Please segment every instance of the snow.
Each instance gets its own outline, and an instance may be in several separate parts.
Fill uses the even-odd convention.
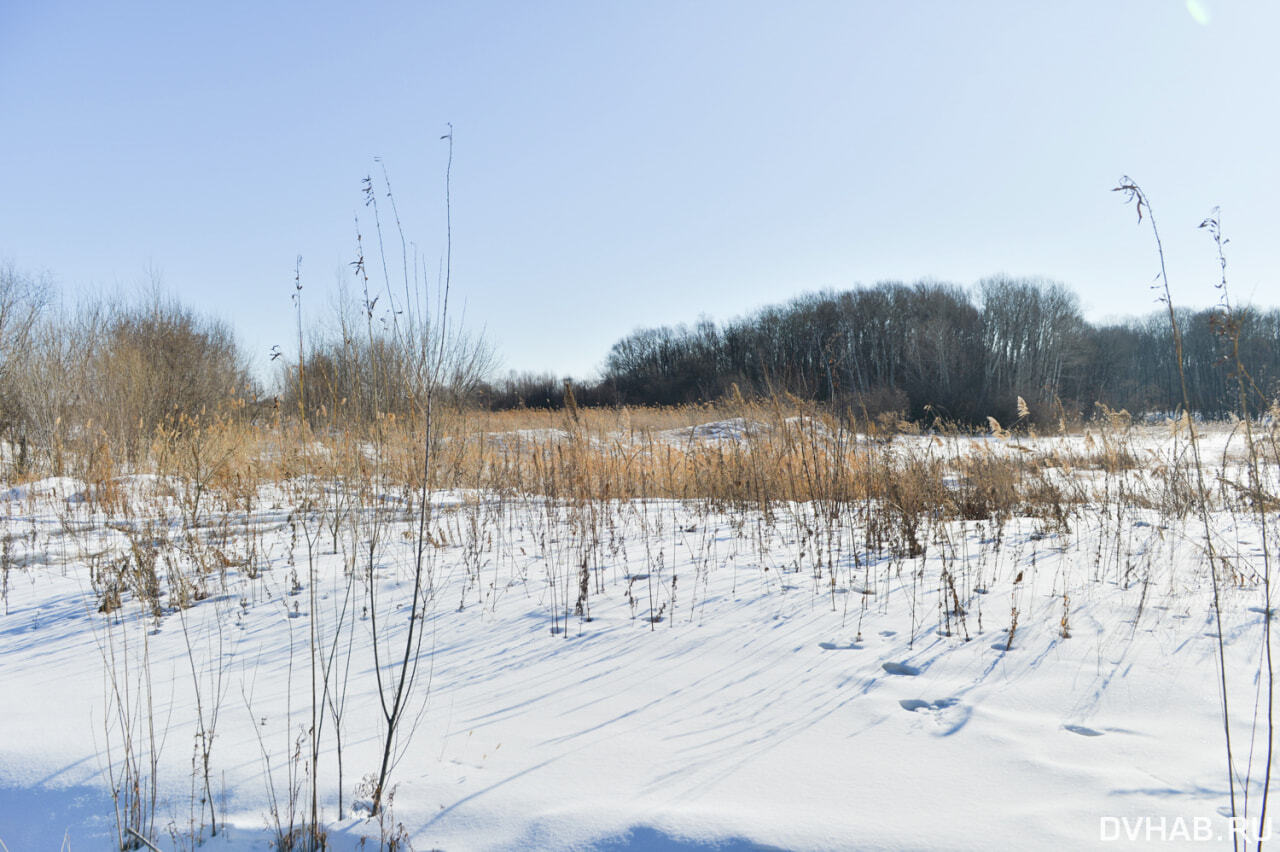
[[[768,426],[764,424],[738,417],[698,424],[688,427],[666,430],[659,433],[660,438],[675,444],[691,442],[715,442],[738,443],[743,442],[748,436],[767,430]]]
[[[1201,848],[1227,837],[1229,808],[1211,585],[1195,515],[1179,520],[1129,506],[1122,518],[1086,506],[1065,530],[1032,518],[951,523],[935,529],[923,559],[866,549],[853,523],[827,528],[813,506],[787,504],[770,512],[719,513],[702,504],[656,501],[606,504],[590,521],[573,507],[454,491],[434,498],[423,666],[395,768],[392,816],[418,849],[972,849]],[[157,801],[152,839],[162,849],[231,849],[272,849],[271,794],[287,800],[291,753],[312,722],[311,629],[347,672],[341,727],[323,712],[318,790],[330,849],[378,848],[380,825],[352,807],[360,777],[377,770],[383,739],[364,571],[372,508],[337,533],[283,500],[300,490],[264,490],[250,511],[223,509],[229,532],[211,523],[198,536],[228,558],[209,579],[208,596],[183,611],[175,607],[166,572],[192,569],[210,550],[189,545],[164,484],[134,489],[133,518],[112,517],[86,499],[83,482],[62,478],[9,487],[4,493],[5,599],[0,624],[0,839],[8,849],[112,849],[117,835],[110,778],[120,770],[125,735],[110,680],[129,686],[135,748],[156,756]],[[1260,586],[1251,575],[1224,589],[1222,620],[1238,768],[1250,770],[1249,815],[1258,815],[1266,731],[1255,718],[1265,612]],[[415,520],[393,504],[376,515],[386,524],[373,569],[385,649],[403,645],[413,580]],[[129,553],[145,539],[174,547],[159,563],[164,614],[156,616],[127,591],[118,610],[103,614],[94,574]],[[220,834],[212,839],[199,802],[197,701],[219,713],[209,761]],[[1247,515],[1215,516],[1217,547],[1242,565],[1260,567],[1260,529]],[[683,431],[683,440],[738,440],[750,423],[727,421]],[[947,452],[1003,451],[1012,441],[948,438]],[[588,618],[572,612],[584,555],[591,569]],[[1174,450],[1154,429],[1144,445],[1163,455]],[[1082,438],[1038,438],[1064,452]],[[895,438],[895,452],[935,439]],[[343,775],[339,785],[336,730],[341,731]],[[1222,459],[1230,439],[1218,436],[1212,450]],[[154,719],[154,744],[141,720]]]

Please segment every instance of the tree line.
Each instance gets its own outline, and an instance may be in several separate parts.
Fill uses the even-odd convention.
[[[1137,415],[1174,412],[1183,403],[1167,310],[1120,322],[1096,324],[1084,320],[1077,296],[1062,284],[1038,279],[994,277],[968,288],[940,282],[883,283],[867,288],[805,295],[735,320],[640,329],[615,343],[607,355],[600,381],[574,386],[577,404],[671,405],[709,401],[734,393],[761,396],[786,394],[875,416],[889,411],[911,420],[983,423],[991,415],[1004,422],[1018,418],[1017,399],[1024,398],[1035,419],[1050,421],[1088,416],[1099,403]],[[1280,388],[1280,310],[1213,309],[1176,311],[1183,336],[1183,361],[1195,413],[1214,419],[1239,410],[1240,398],[1229,355],[1236,340],[1256,394],[1271,400]],[[525,374],[488,388],[493,406],[556,407],[563,398],[563,387],[553,376]]]
[[[335,326],[309,330],[293,355],[281,351],[272,380],[256,378],[229,325],[200,315],[157,291],[142,301],[59,306],[50,284],[0,263],[0,437],[7,462],[18,471],[34,468],[63,472],[63,457],[132,465],[148,455],[158,430],[216,418],[303,416],[315,425],[345,421],[369,425],[383,415],[411,415],[427,375],[439,375],[442,391],[453,404],[557,409],[571,392],[578,405],[673,405],[706,402],[739,394],[745,397],[793,396],[861,415],[982,425],[992,415],[1005,424],[1019,418],[1018,399],[1025,399],[1033,420],[1054,422],[1089,416],[1097,403],[1139,415],[1173,413],[1182,405],[1175,348],[1166,310],[1121,322],[1094,324],[1083,319],[1077,297],[1061,284],[1033,279],[991,278],[970,289],[943,283],[884,283],[868,288],[805,295],[734,320],[640,329],[612,345],[599,379],[571,384],[553,375],[525,373],[494,382],[491,348],[457,329],[377,320],[371,307],[341,299]],[[1280,394],[1280,310],[1218,308],[1177,311],[1192,409],[1204,418],[1224,417],[1240,409],[1236,345],[1256,411]]]

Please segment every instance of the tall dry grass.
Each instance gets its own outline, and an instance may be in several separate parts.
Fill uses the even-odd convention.
[[[1123,413],[1106,411],[1077,433],[1041,437],[1027,430],[981,435],[945,428],[924,433],[903,424],[868,421],[793,400],[727,401],[720,404],[666,408],[636,408],[485,412],[454,405],[436,409],[436,457],[427,487],[575,504],[662,499],[705,503],[715,509],[778,512],[793,504],[814,504],[825,513],[872,512],[906,551],[919,551],[923,527],[952,521],[1037,517],[1062,530],[1097,501],[1123,501],[1182,517],[1199,501],[1191,459],[1156,459],[1145,441],[1165,430],[1176,436],[1181,424],[1135,427]],[[84,429],[20,471],[10,463],[10,480],[69,473],[85,481],[87,493],[109,513],[124,511],[125,484],[131,474],[152,474],[167,481],[187,527],[203,525],[211,513],[247,508],[261,489],[315,478],[358,503],[374,483],[412,508],[422,489],[425,424],[412,416],[380,415],[370,422],[322,407],[305,422],[280,410],[256,417],[245,416],[243,400],[214,413],[180,414],[157,423],[132,459],[118,455],[106,430]],[[1250,492],[1225,486],[1204,492],[1217,508],[1250,499]],[[1274,424],[1258,422],[1251,434],[1254,442],[1275,441]]]

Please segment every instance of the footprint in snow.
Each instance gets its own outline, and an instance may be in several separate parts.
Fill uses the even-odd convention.
[[[899,703],[904,709],[910,712],[916,712],[922,710],[943,710],[954,706],[958,703],[959,699],[952,697],[940,699],[931,702],[920,699],[908,699],[900,700]]]
[[[936,736],[945,737],[953,735],[965,727],[971,717],[972,709],[960,703],[958,698],[948,697],[929,702],[919,699],[900,700],[899,705],[909,712],[925,716],[936,728],[932,731]]]
[[[1075,734],[1087,737],[1098,737],[1103,735],[1103,732],[1084,726],[1072,724],[1068,724],[1063,726],[1065,730]]]
[[[887,662],[882,664],[883,670],[889,674],[893,675],[910,676],[916,676],[921,673],[921,669],[904,663],[894,662]]]

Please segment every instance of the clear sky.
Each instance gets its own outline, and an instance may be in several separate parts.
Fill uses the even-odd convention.
[[[434,273],[444,248],[444,131],[454,125],[453,282],[472,328],[483,328],[507,368],[587,375],[601,364],[611,343],[639,326],[729,318],[806,291],[929,277],[967,285],[995,273],[1052,277],[1077,291],[1091,320],[1155,310],[1149,286],[1157,269],[1151,238],[1111,188],[1127,172],[1147,189],[1165,238],[1175,301],[1200,306],[1215,301],[1216,257],[1198,222],[1220,204],[1235,297],[1268,306],[1280,303],[1280,157],[1280,4],[1269,0],[1147,0],[944,2],[399,2],[0,2],[0,257],[31,273],[48,272],[64,293],[129,290],[156,273],[184,301],[231,321],[261,367],[273,343],[290,349],[294,258],[303,255],[304,305],[320,318],[354,253],[361,178],[387,163],[406,233]]]

